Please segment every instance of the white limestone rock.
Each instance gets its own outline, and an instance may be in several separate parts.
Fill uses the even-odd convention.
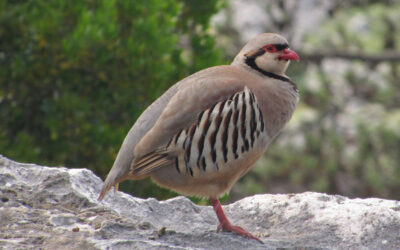
[[[96,200],[103,182],[88,169],[70,169],[59,167],[44,167],[32,164],[25,164],[14,162],[0,155],[0,248],[11,249],[196,249],[341,249],[396,249],[400,244],[400,202],[375,198],[367,199],[351,199],[341,196],[309,192],[298,194],[266,195],[255,195],[223,207],[233,224],[238,224],[261,238],[264,244],[226,232],[216,233],[217,220],[211,206],[197,206],[185,197],[178,197],[163,202],[152,198],[140,199],[121,192],[108,194],[102,203]]]

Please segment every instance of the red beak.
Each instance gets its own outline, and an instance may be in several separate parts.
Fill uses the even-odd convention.
[[[287,48],[283,50],[283,54],[282,54],[275,58],[277,59],[280,60],[294,60],[298,62],[300,59],[296,52],[293,51]]]

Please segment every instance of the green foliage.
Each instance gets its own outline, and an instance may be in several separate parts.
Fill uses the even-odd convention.
[[[155,0],[141,1],[89,0],[81,1],[76,0],[62,1],[37,0],[33,1],[0,1],[0,153],[17,160],[52,165],[65,165],[69,167],[88,167],[104,178],[109,171],[124,137],[143,109],[171,85],[182,78],[202,68],[222,63],[219,55],[214,48],[214,39],[207,31],[210,18],[221,6],[217,0],[196,1],[190,0]],[[138,196],[153,195],[161,199],[172,194],[146,182],[128,183],[124,188]]]
[[[339,50],[345,48],[350,51],[375,52],[379,52],[387,48],[390,43],[395,43],[391,46],[398,46],[400,42],[399,25],[398,27],[400,3],[394,2],[390,5],[380,2],[378,3],[368,4],[364,6],[357,6],[357,4],[348,8],[341,9],[335,12],[332,19],[324,23],[318,32],[318,36],[309,34],[306,44],[306,48],[318,47]],[[390,41],[389,36],[394,36],[394,41]]]

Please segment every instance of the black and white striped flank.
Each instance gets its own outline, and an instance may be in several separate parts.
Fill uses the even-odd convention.
[[[179,151],[174,161],[176,169],[179,173],[186,173],[194,176],[195,168],[202,172],[213,171],[217,171],[227,163],[236,160],[255,146],[255,142],[265,130],[263,116],[256,97],[249,88],[245,87],[244,90],[235,94],[226,100],[215,104],[211,107],[201,112],[198,116],[197,121],[188,128],[180,131],[171,138],[167,145],[167,151]]]

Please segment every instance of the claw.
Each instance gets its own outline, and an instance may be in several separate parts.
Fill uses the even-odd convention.
[[[222,229],[223,231],[223,227],[222,224],[219,224],[216,231],[218,234]]]
[[[222,228],[222,231],[227,232],[232,232],[245,237],[256,240],[261,243],[263,244],[263,242],[258,238],[247,231],[241,227],[240,226],[236,226],[231,224],[227,221],[227,222],[219,224],[217,230],[218,233]]]

